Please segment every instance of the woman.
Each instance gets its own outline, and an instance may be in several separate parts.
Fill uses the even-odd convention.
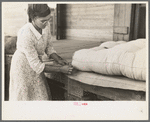
[[[9,95],[10,101],[19,101],[40,100],[51,100],[51,97],[50,90],[47,83],[46,79],[44,75],[44,72],[60,72],[68,74],[71,74],[73,67],[69,66],[67,62],[59,56],[57,55],[55,50],[53,48],[51,40],[50,27],[49,21],[50,19],[50,14],[51,12],[49,7],[45,4],[29,4],[28,9],[29,23],[28,23],[21,28],[18,33],[17,40],[17,49],[12,58],[12,60],[10,72],[10,86]],[[52,58],[62,66],[51,66],[43,63],[41,59],[41,58],[45,51],[49,58]]]

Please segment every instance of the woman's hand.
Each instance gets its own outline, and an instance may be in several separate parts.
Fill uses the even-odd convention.
[[[60,67],[60,72],[67,74],[71,74],[73,70],[73,67],[68,65],[63,65],[65,66]]]
[[[69,65],[69,64],[66,60],[62,59],[60,59],[56,62],[59,64],[63,66],[65,65]]]

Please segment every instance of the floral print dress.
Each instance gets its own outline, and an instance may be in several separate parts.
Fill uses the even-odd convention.
[[[42,34],[39,33],[34,27],[31,23],[28,23],[22,27],[19,31],[18,33],[17,44],[17,49],[12,58],[10,72],[10,77],[9,96],[9,100],[12,101],[30,101],[51,100],[51,94],[43,71],[45,66],[45,65],[42,61],[42,56],[45,52],[49,57],[52,53],[56,53],[56,52],[53,48],[52,41],[51,43],[50,23],[46,26],[46,28],[42,30]]]

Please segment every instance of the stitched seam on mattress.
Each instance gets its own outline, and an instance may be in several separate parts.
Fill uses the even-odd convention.
[[[133,69],[134,67],[131,69],[133,77],[135,78],[134,72]],[[134,62],[134,61],[133,59],[132,62],[132,66]],[[135,58],[135,53],[134,55],[134,60]]]
[[[76,62],[85,63],[98,63],[96,62],[82,62],[75,60]],[[111,63],[113,64],[117,64],[123,66],[129,67],[131,66],[129,66],[116,63]],[[110,65],[110,62],[97,62],[100,63],[109,63]],[[132,68],[137,68],[139,67],[130,67]],[[141,69],[147,69],[145,68],[139,68]]]

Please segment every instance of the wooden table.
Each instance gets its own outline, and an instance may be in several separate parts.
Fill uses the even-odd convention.
[[[61,73],[45,73],[46,77],[49,79],[53,79],[56,81],[49,81],[53,84],[58,87],[64,90],[65,92],[64,91],[65,100],[139,100],[137,101],[142,100],[142,101],[146,99],[145,96],[145,91],[131,90],[133,89],[128,90],[128,89],[115,88],[111,87],[107,87],[107,85],[99,86],[91,85],[84,83],[83,83],[76,79],[72,77],[65,75]],[[71,62],[72,58],[74,52],[78,50],[83,49],[95,47],[100,45],[103,42],[98,42],[75,40],[61,40],[58,42],[54,43],[54,47],[60,56],[66,59],[70,62]],[[120,79],[118,78],[120,77],[116,77],[116,80]],[[128,79],[125,80],[128,81]],[[146,88],[146,85],[145,86]]]
[[[81,82],[72,78],[73,76],[70,77],[70,76],[60,73],[45,73],[46,77],[50,79],[54,79],[54,80],[52,84],[54,84],[61,88],[65,90],[65,99],[68,100],[87,100],[91,101],[96,100],[103,100],[101,101],[110,100],[121,101],[125,100],[132,101],[143,101],[146,99],[145,96],[145,91],[141,91],[129,89],[124,89],[109,87],[91,85],[84,83]],[[116,81],[119,78],[121,77],[116,77]],[[128,79],[129,78],[125,79],[128,80]],[[103,77],[105,77],[104,75]],[[51,82],[50,80],[49,82]]]

